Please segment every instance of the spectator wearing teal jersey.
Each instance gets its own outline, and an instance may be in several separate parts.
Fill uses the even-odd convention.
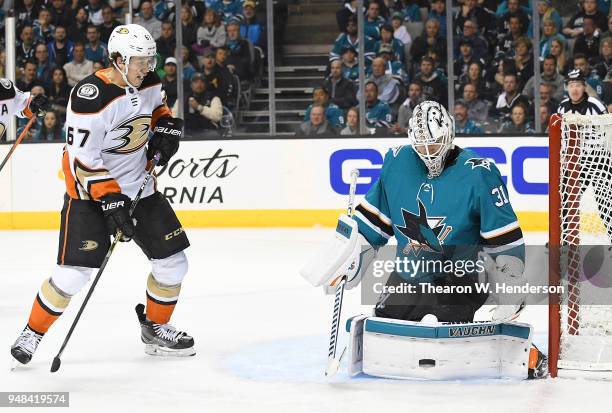
[[[417,0],[401,0],[402,6],[401,12],[403,15],[403,20],[406,22],[420,22],[422,21],[421,17],[420,8]]]
[[[170,14],[174,14],[174,4],[169,2],[165,0],[158,0],[154,2],[153,8],[155,17],[159,20],[163,22],[168,20]]]
[[[401,63],[405,63],[405,51],[404,44],[399,40],[394,37],[394,29],[390,24],[386,24],[381,27],[381,39],[377,41],[374,48],[377,55],[380,54],[381,46],[385,45],[389,45],[391,47],[393,55],[393,60]]]
[[[393,120],[390,106],[386,103],[378,99],[378,88],[375,82],[370,81],[365,84],[366,122],[367,126],[371,128],[389,128]]]
[[[358,51],[359,49],[359,43],[356,18],[351,18],[348,23],[346,33],[341,33],[336,39],[332,50],[329,55],[330,61],[339,58],[345,48],[351,47]],[[364,45],[364,56],[367,61],[373,59],[375,55],[374,46],[374,41],[367,36]]]
[[[329,91],[322,87],[316,87],[313,92],[313,102],[306,110],[304,117],[304,122],[308,122],[310,118],[310,114],[313,106],[318,105],[322,106],[325,111],[325,117],[334,128],[339,129],[343,127],[345,122],[343,111],[335,104],[330,102]]]
[[[454,108],[455,130],[456,133],[472,135],[477,134],[482,134],[483,132],[481,128],[472,120],[468,118],[468,106],[462,101],[460,100],[455,103]]]
[[[222,16],[223,21],[227,24],[231,21],[236,19],[236,17],[242,13],[242,0],[222,0],[211,4],[209,8],[215,10],[218,14]]]
[[[89,25],[86,34],[87,38],[87,42],[85,45],[85,53],[88,60],[94,61],[98,61],[103,62],[104,66],[108,64],[108,53],[107,44],[100,42],[100,35],[99,28],[93,25]]]
[[[357,51],[352,47],[346,47],[342,53],[342,70],[343,76],[350,80],[354,82],[358,82],[359,76],[359,69],[357,57]]]
[[[380,40],[380,28],[385,22],[384,18],[380,14],[380,5],[375,2],[371,2],[368,7],[366,17],[364,20],[364,32],[366,37],[369,37],[375,40]]]
[[[544,28],[543,23],[547,20],[552,20],[556,28],[557,32],[561,32],[562,28],[562,20],[560,15],[558,11],[553,7],[552,8],[551,0],[538,0],[537,7],[538,12],[540,19],[541,30],[545,29]],[[529,34],[530,38],[533,34],[532,26],[530,26]]]

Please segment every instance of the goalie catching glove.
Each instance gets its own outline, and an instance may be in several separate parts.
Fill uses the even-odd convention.
[[[161,157],[158,163],[159,166],[163,166],[167,164],[172,156],[178,151],[181,135],[182,137],[183,120],[179,118],[167,117],[159,118],[155,127],[153,136],[148,144],[147,153],[147,159],[151,160],[158,151],[161,153]]]
[[[315,287],[323,286],[326,293],[331,295],[335,290],[335,286],[342,276],[347,276],[346,289],[354,288],[360,283],[362,275],[376,255],[376,251],[358,230],[357,222],[344,214],[339,217],[338,223],[334,237],[321,248],[309,263],[300,270],[300,274]]]
[[[479,252],[479,259],[483,261],[484,271],[479,274],[479,282],[489,284],[489,297],[483,306],[476,312],[475,319],[482,321],[508,321],[516,318],[525,306],[526,294],[522,293],[501,293],[497,291],[497,286],[516,287],[522,286],[526,284],[526,278],[524,274],[525,265],[523,260],[515,256],[509,255],[497,255],[495,259],[490,255],[484,252]]]

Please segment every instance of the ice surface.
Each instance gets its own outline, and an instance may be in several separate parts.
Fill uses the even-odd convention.
[[[62,367],[58,373],[50,374],[49,367],[85,294],[81,292],[44,339],[31,363],[11,373],[9,347],[25,324],[35,293],[55,262],[57,235],[56,231],[24,231],[0,232],[0,328],[0,347],[5,353],[0,359],[0,391],[69,391],[71,410],[78,412],[142,411],[171,413],[185,411],[212,412],[322,412],[376,411],[389,412],[600,412],[609,411],[611,383],[555,379],[534,382],[498,380],[486,381],[421,382],[373,379],[368,377],[348,378],[344,362],[338,375],[328,382],[324,376],[333,299],[312,288],[297,274],[297,270],[329,234],[329,229],[221,230],[188,230],[192,246],[188,251],[190,267],[172,322],[179,328],[187,330],[196,340],[197,356],[184,359],[153,358],[144,354],[134,307],[137,302],[143,302],[148,263],[134,243],[118,245],[62,358]],[[533,323],[537,330],[535,341],[545,347],[546,308],[528,308],[520,319]],[[345,296],[342,318],[370,310],[359,305],[360,295],[350,290]],[[544,234],[528,234],[530,243],[543,242]],[[347,341],[343,332],[340,345]]]

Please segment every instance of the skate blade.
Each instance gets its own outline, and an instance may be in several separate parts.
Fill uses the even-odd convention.
[[[19,367],[23,365],[16,359],[12,357],[11,356],[10,370],[11,372],[15,372],[18,368]]]
[[[178,350],[174,350],[163,347],[153,344],[145,344],[145,353],[149,355],[155,356],[168,357],[185,357],[194,356],[196,353],[194,347]]]

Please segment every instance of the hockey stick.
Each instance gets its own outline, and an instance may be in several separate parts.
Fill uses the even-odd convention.
[[[334,305],[329,345],[328,358],[325,374],[326,376],[330,377],[336,374],[339,368],[342,359],[346,350],[346,345],[337,359],[336,354],[338,334],[343,296],[347,278],[344,274],[339,280],[336,285]],[[351,180],[349,194],[349,198],[347,210],[347,214],[350,218],[353,214],[353,207],[355,196],[357,180],[359,173],[358,169],[351,170]]]
[[[61,363],[61,356],[92,294],[101,276],[118,241],[121,237],[121,231],[118,229],[113,241],[106,254],[102,263],[82,304],[70,328],[58,353],[53,360],[50,371],[55,372],[59,370]],[[143,193],[146,186],[152,175],[154,170],[160,159],[161,153],[157,152],[152,159],[152,163],[130,207],[129,214],[131,217]]]
[[[11,148],[5,157],[0,165],[0,171],[1,171],[18,145],[24,138],[36,119],[36,116],[33,116],[28,122],[23,130],[17,139],[13,144]]]

